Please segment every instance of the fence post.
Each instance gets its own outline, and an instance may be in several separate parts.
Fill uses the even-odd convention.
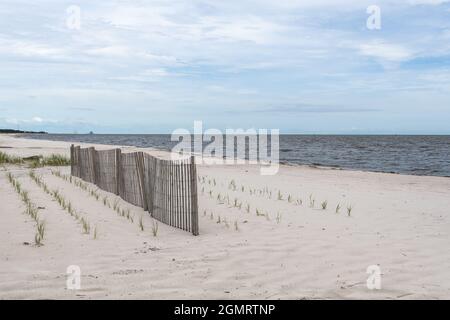
[[[98,151],[94,149],[92,153],[94,166],[93,165],[94,175],[94,180],[95,185],[99,186],[100,181],[101,183],[100,176],[99,167],[100,165],[99,160]]]
[[[77,152],[76,150],[77,158],[77,177],[81,178],[81,148],[82,147],[78,146],[76,148]]]
[[[148,209],[147,193],[146,191],[144,175],[144,159],[143,152],[138,152],[136,156],[137,170],[138,174],[141,193],[141,197],[144,211],[147,211]]]
[[[95,166],[95,148],[93,147],[89,147],[89,157],[91,161],[90,166],[91,175],[92,181],[90,181],[91,183],[96,184],[96,176],[95,171],[96,173]]]
[[[156,211],[158,210],[159,200],[159,196],[158,192],[159,188],[158,182],[159,184],[158,176],[159,178],[159,172],[158,174],[159,167],[157,159],[154,157],[152,157],[152,165],[153,171],[151,172],[152,186],[152,191],[151,189],[152,195],[152,200],[151,215],[152,217],[156,217]]]
[[[160,160],[156,158],[154,159],[155,163],[155,171],[154,180],[153,197],[153,201],[152,216],[160,221],[161,221],[160,217],[161,207],[161,200],[160,193],[161,195],[161,190],[160,175],[161,177]]]
[[[72,144],[70,148],[70,156],[71,170],[71,174],[73,177],[74,173],[74,144]]]
[[[116,184],[115,193],[116,195],[120,195],[120,190],[121,172],[121,149],[115,149],[115,168]]]
[[[149,161],[149,168],[146,169],[150,171],[148,173],[150,185],[149,183],[149,202],[148,207],[149,205],[149,211],[151,214],[151,216],[153,216],[155,205],[155,187],[156,181],[155,183],[156,177],[156,162],[154,157],[151,157]]]
[[[191,226],[193,235],[195,236],[199,235],[198,224],[198,209],[197,186],[197,177],[195,160],[195,156],[191,156],[190,167],[190,176],[191,178],[190,182],[191,190]]]

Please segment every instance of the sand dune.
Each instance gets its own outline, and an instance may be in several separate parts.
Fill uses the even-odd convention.
[[[42,168],[35,171],[51,189],[56,189],[74,205],[76,211],[91,222],[91,234],[84,234],[80,223],[65,211],[29,177],[27,167],[6,166],[0,170],[0,299],[92,299],[127,298],[150,299],[339,299],[355,298],[368,299],[450,299],[450,196],[450,179],[303,167],[282,166],[277,176],[260,176],[258,167],[253,165],[233,166],[199,166],[199,207],[200,237],[159,223],[158,236],[153,236],[151,228],[153,219],[145,212],[99,189],[99,201],[87,191],[51,173],[52,169],[69,175],[69,168]],[[20,139],[9,135],[0,135],[0,151],[19,156],[46,155],[53,153],[69,154],[69,143]],[[47,223],[44,246],[34,246],[35,222],[23,212],[25,207],[5,176],[7,171],[14,174],[39,208],[39,217]],[[80,290],[66,290],[66,268],[70,265],[79,265],[82,273]],[[382,273],[380,290],[368,290],[366,268],[371,265],[379,265]],[[119,215],[114,209],[103,204],[105,195],[111,205],[116,201],[124,209],[129,209],[134,221]],[[166,152],[150,150],[152,154],[167,156]],[[140,230],[138,221],[143,216],[144,232]],[[327,201],[326,209],[322,209],[323,201]],[[95,145],[99,149],[112,147]],[[97,239],[92,233],[97,228]],[[341,209],[336,213],[338,203]]]

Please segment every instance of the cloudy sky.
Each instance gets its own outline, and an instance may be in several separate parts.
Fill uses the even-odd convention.
[[[170,132],[178,127],[191,128],[194,120],[202,120],[206,128],[279,128],[282,133],[427,134],[450,134],[450,1],[442,0],[230,0],[102,1],[82,0],[78,1],[46,0],[35,1],[1,0],[0,8],[0,127],[47,130],[52,132],[149,133]],[[381,29],[367,29],[367,7],[376,4],[381,10]],[[77,7],[81,18],[78,29]]]

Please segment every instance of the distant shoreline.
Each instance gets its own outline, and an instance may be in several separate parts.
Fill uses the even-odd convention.
[[[279,163],[286,165],[304,165],[313,167],[330,168],[344,170],[398,174],[404,174],[420,176],[431,176],[450,177],[450,170],[447,149],[450,144],[450,136],[335,136],[280,135],[280,152]],[[123,145],[169,151],[178,142],[173,142],[168,134],[150,135],[128,135],[80,134],[76,135],[70,134],[52,134],[44,135],[22,134],[23,138],[43,140],[73,142],[108,145]]]
[[[0,129],[0,134],[48,134],[48,132],[42,131],[26,131],[10,129]]]

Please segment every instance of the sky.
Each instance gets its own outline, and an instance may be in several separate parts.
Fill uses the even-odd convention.
[[[0,8],[0,127],[27,130],[42,130],[61,133],[169,133],[178,128],[192,129],[194,120],[203,121],[204,128],[280,129],[281,133],[328,134],[450,134],[450,1],[446,0],[289,0],[229,0],[225,1],[199,0],[141,1],[43,0],[37,1],[1,0]],[[379,28],[373,28],[373,12],[367,8],[374,5],[380,10]]]

